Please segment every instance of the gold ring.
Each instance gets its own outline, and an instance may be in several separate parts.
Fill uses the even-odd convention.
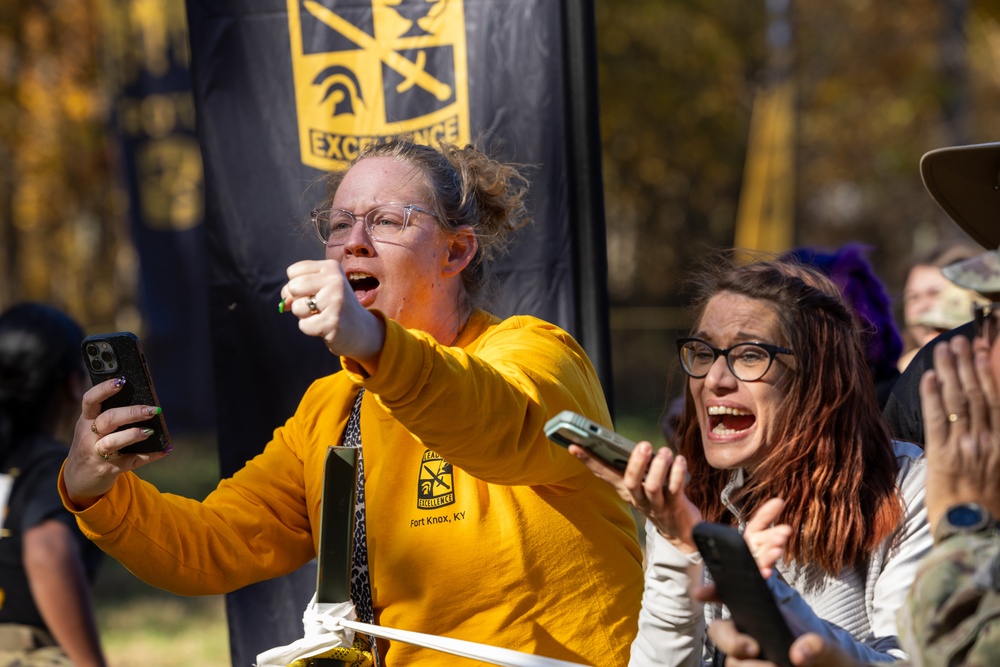
[[[102,453],[99,447],[95,444],[95,449],[100,457],[105,460],[109,460],[110,459],[112,455],[109,453]]]
[[[103,434],[102,434],[97,430],[96,425],[96,421],[95,419],[90,426],[90,430],[91,430],[93,434],[97,435],[99,437],[103,437]]]
[[[953,423],[960,420],[965,418],[966,416],[955,413],[950,413],[947,417],[948,422]]]
[[[315,300],[315,296],[310,296],[306,302],[311,314],[315,315],[319,313],[319,309]]]

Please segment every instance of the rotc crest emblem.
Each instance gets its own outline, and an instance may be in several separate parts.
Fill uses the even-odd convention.
[[[442,141],[463,144],[470,140],[464,0],[287,0],[291,50],[301,161],[322,171],[346,167],[363,145],[380,137],[405,134],[422,144],[435,145]]]
[[[418,480],[417,508],[426,510],[437,509],[455,503],[455,497],[453,471],[452,465],[441,458],[437,453],[427,450],[424,454],[421,462]]]

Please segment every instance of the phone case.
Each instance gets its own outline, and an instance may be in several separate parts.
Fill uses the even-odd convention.
[[[576,444],[584,448],[618,470],[624,470],[636,443],[574,412],[566,410],[561,412],[547,422],[544,429],[548,438],[566,448],[571,444]]]
[[[789,649],[795,638],[788,626],[742,535],[731,527],[715,523],[703,522],[696,525],[693,530],[693,538],[717,589],[719,597],[728,608],[736,627],[743,633],[754,637],[761,646],[761,658],[785,667],[792,667],[788,655]]]
[[[150,373],[137,337],[130,331],[88,336],[82,341],[81,348],[93,385],[117,377],[125,377],[126,382],[119,392],[102,403],[102,412],[110,408],[134,405],[159,405]],[[121,453],[138,453],[162,451],[169,447],[169,436],[164,418],[161,414],[147,420],[120,427],[118,431],[137,426],[152,428],[154,432],[147,440],[120,449]]]

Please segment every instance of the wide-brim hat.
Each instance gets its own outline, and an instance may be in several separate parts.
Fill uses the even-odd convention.
[[[996,251],[1000,244],[1000,142],[942,148],[927,152],[920,160],[920,171],[925,187],[939,206],[972,238],[991,251],[943,268],[944,275],[958,285],[983,293],[1000,294],[1000,258]]]
[[[1000,248],[1000,142],[950,147],[933,150],[925,154],[920,160],[920,172],[926,188],[937,203],[967,234],[986,248],[992,250]]]

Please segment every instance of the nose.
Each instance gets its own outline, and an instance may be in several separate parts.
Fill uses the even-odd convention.
[[[345,254],[360,256],[371,256],[374,252],[374,247],[363,220],[358,219],[352,228],[349,236],[343,246]]]
[[[707,374],[704,379],[707,388],[717,393],[721,392],[723,393],[737,389],[738,380],[729,368],[726,360],[723,355],[719,355],[714,361]]]

